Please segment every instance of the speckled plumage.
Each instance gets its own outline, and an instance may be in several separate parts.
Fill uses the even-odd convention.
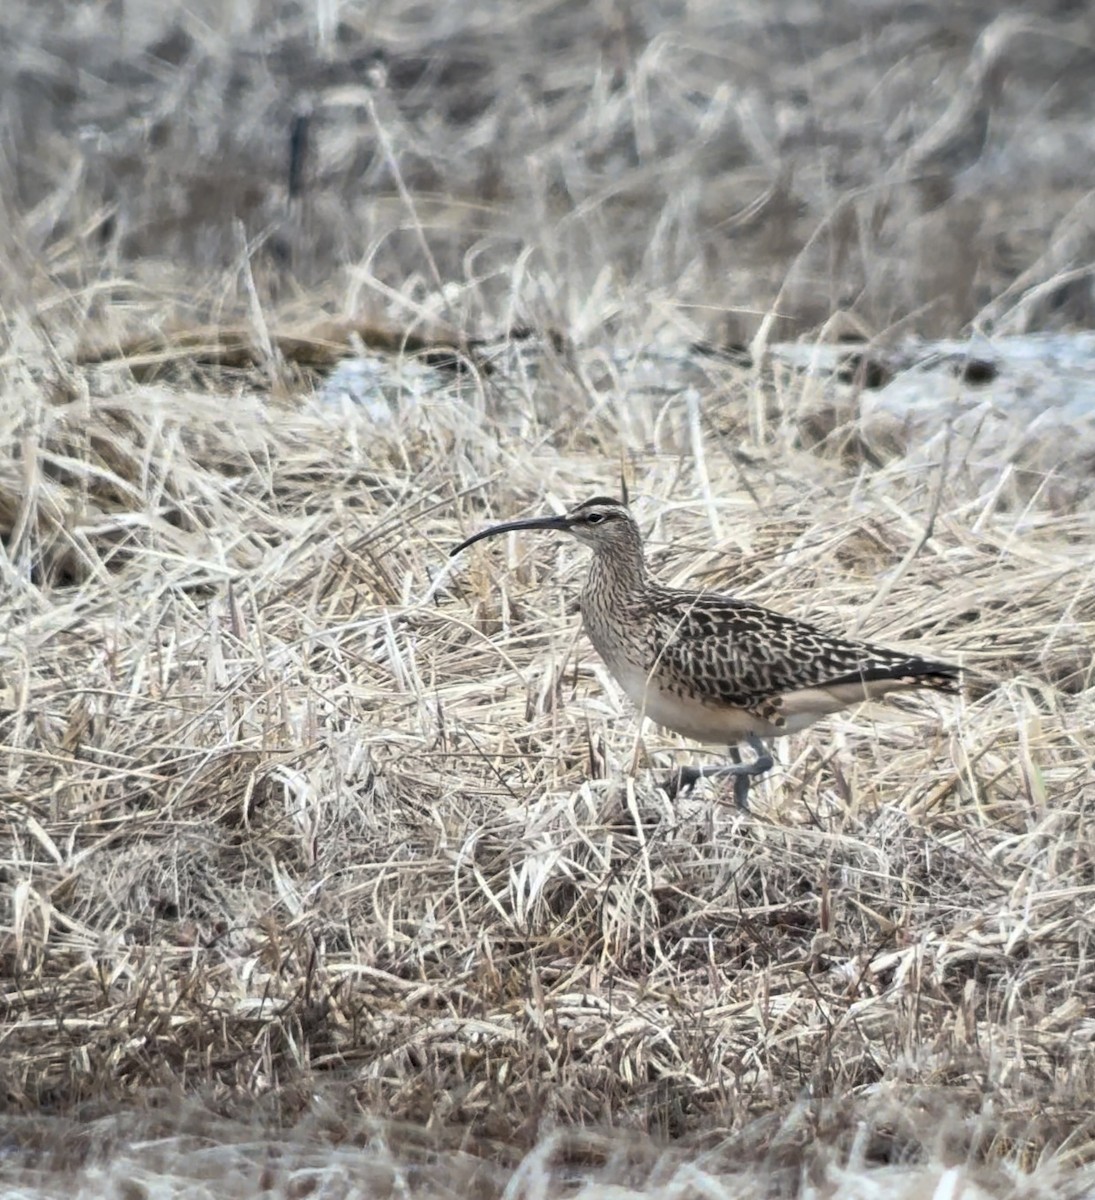
[[[723,594],[665,588],[647,573],[641,536],[625,505],[601,496],[579,505],[563,516],[511,522],[485,529],[456,548],[455,553],[479,539],[516,529],[565,529],[594,550],[594,559],[580,600],[584,626],[606,665],[641,712],[658,723],[702,742],[751,743],[762,762],[728,768],[737,776],[735,794],[744,808],[750,776],[772,765],[759,739],[802,729],[824,715],[897,690],[928,688],[955,693],[960,687],[957,667],[863,642],[836,637],[800,620]]]

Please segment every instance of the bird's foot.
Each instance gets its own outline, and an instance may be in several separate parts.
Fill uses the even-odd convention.
[[[669,773],[662,786],[670,800],[690,790],[703,779],[733,777],[733,790],[735,805],[744,812],[749,812],[748,796],[752,780],[768,772],[775,765],[772,756],[759,737],[751,734],[747,740],[757,757],[751,762],[742,762],[737,746],[730,749],[733,765],[706,765],[698,767],[681,767]]]
[[[671,801],[679,796],[690,791],[703,779],[722,774],[726,771],[726,767],[703,767],[683,766],[670,771],[659,784]]]

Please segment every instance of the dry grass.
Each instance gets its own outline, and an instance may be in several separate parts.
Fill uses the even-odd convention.
[[[230,285],[215,271],[236,231],[218,210],[155,229],[148,207],[199,187],[194,128],[265,147],[255,130],[165,119],[143,192],[108,202],[87,163],[67,182],[44,135],[37,172],[13,195],[0,401],[0,813],[0,1033],[12,1187],[136,1195],[172,1181],[196,1194],[452,1195],[867,1196],[1081,1196],[1092,1184],[1095,830],[1093,510],[981,485],[948,460],[927,469],[861,459],[853,417],[818,443],[798,377],[708,359],[688,363],[692,388],[660,390],[658,361],[640,343],[744,328],[733,305],[821,320],[844,306],[875,330],[898,314],[924,329],[968,319],[1032,262],[1057,272],[1052,256],[978,269],[979,297],[925,288],[896,189],[869,223],[857,207],[881,118],[862,119],[883,59],[898,73],[951,45],[921,14],[882,30],[849,80],[854,5],[802,11],[798,58],[723,95],[713,81],[745,51],[711,12],[708,43],[548,3],[521,29],[482,7],[460,29],[493,73],[445,70],[459,43],[406,10],[377,33],[397,58],[424,54],[452,115],[419,80],[400,110],[411,131],[370,112],[401,169],[338,159],[357,200],[314,178],[307,216],[264,228],[258,243],[288,237],[290,263],[244,256]],[[974,682],[964,701],[919,700],[839,718],[787,744],[748,821],[715,789],[669,805],[649,769],[683,747],[637,724],[576,628],[583,552],[546,536],[490,544],[453,564],[447,550],[483,522],[617,489],[625,474],[660,577],[731,589],[827,625],[964,662]],[[249,112],[322,13],[271,28],[239,3],[237,41],[221,44],[190,9],[181,61],[138,55],[139,68],[213,111],[217,80]],[[827,159],[789,140],[763,170],[683,105],[704,81],[742,138],[768,88],[785,89],[805,78],[821,124],[844,90],[861,89],[844,178],[804,184]],[[469,361],[394,399],[391,422],[311,398],[317,369],[347,330],[305,315],[326,305],[395,365],[433,329]],[[747,199],[749,177],[794,159],[795,201],[772,226],[720,244],[713,234]],[[989,207],[971,245],[1052,241],[1078,200],[1057,180],[1033,223]],[[847,307],[844,258],[829,252],[825,296],[811,289],[829,209],[856,213],[855,261],[873,272]],[[549,318],[566,336],[471,347],[469,335]],[[621,66],[584,90],[579,34],[604,19],[599,54]],[[532,158],[504,161],[487,189],[484,147],[522,144],[541,117]],[[228,88],[231,62],[260,44],[286,53]],[[515,73],[537,38],[554,48],[534,84]],[[363,15],[351,13],[332,61],[362,48]],[[87,89],[87,106],[140,93],[140,80]],[[729,189],[706,225],[710,188],[667,186],[670,173]],[[55,68],[25,49],[23,96]],[[180,299],[165,252],[204,281]],[[342,287],[306,288],[311,271],[339,260]],[[27,5],[25,43],[59,49]],[[1073,66],[1079,43],[1062,19],[1053,27]],[[713,325],[682,316],[697,302],[718,307]],[[974,36],[943,58],[958,78]],[[792,35],[755,17],[773,48]],[[24,102],[21,134],[48,108]]]
[[[625,1126],[670,1137],[787,1113],[810,1097],[953,1104],[981,1121],[946,1129],[947,1154],[1034,1162],[1051,1145],[1087,1159],[1092,969],[1091,741],[1091,514],[1008,510],[893,465],[865,474],[773,442],[740,463],[712,436],[702,463],[720,485],[709,506],[670,415],[607,392],[593,428],[564,436],[536,421],[535,404],[507,419],[494,385],[458,381],[383,430],[363,417],[238,393],[229,413],[201,392],[133,384],[68,368],[67,399],[38,392],[4,430],[20,486],[3,491],[10,511],[2,732],[8,800],[5,1087],[15,1109],[105,1107],[184,1086],[227,1108],[260,1095],[282,1121],[306,1111],[311,1090],[335,1087],[342,1103],[476,1140],[529,1145],[558,1125]],[[579,548],[531,538],[450,566],[446,550],[480,521],[611,487],[623,428],[643,484],[635,503],[663,578],[699,577],[833,626],[930,647],[983,675],[967,703],[937,702],[850,716],[792,742],[754,820],[742,821],[716,792],[671,807],[636,756],[636,725],[568,614],[584,566]],[[647,735],[648,754],[671,744]]]

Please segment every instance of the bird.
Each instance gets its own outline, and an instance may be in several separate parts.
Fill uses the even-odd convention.
[[[702,743],[727,745],[732,764],[681,769],[674,778],[673,793],[706,777],[732,776],[735,804],[746,812],[751,782],[772,769],[773,759],[764,740],[803,730],[819,718],[893,692],[926,689],[955,694],[962,688],[959,667],[861,641],[834,636],[809,623],[728,594],[664,587],[648,571],[642,535],[626,504],[602,495],[579,503],[562,514],[512,520],[483,529],[453,548],[451,557],[482,540],[518,530],[565,531],[594,552],[580,600],[583,625],[595,649],[640,714],[673,731]],[[745,743],[756,757],[744,762],[739,748]]]

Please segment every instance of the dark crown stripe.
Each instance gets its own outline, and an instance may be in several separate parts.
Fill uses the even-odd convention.
[[[622,508],[627,507],[620,501],[612,498],[600,496],[592,498],[581,503],[575,507],[572,511],[577,512],[593,507],[609,506]]]

